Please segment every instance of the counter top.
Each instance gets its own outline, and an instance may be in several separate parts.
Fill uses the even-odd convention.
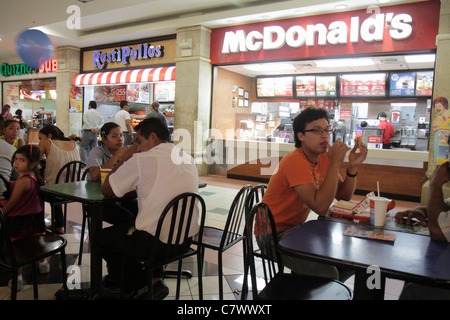
[[[429,151],[416,151],[399,148],[397,149],[369,149],[367,158],[379,159],[398,160],[402,160],[422,162],[428,162],[429,155]],[[225,146],[229,148],[233,147],[234,148],[259,149],[272,150],[278,150],[281,156],[295,148],[294,144],[286,143],[279,143],[262,141],[230,139],[225,141]]]

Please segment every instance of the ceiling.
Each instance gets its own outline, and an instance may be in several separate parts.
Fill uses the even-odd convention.
[[[274,20],[294,17],[360,9],[375,5],[380,6],[416,2],[422,0],[392,0],[386,4],[381,4],[384,0],[353,0],[341,1],[315,0],[313,6],[310,0],[231,0],[225,1],[207,0],[46,0],[15,0],[2,2],[0,9],[0,60],[17,56],[15,48],[15,41],[18,35],[29,28],[37,28],[48,35],[55,47],[70,45],[82,48],[91,46],[171,34],[175,34],[177,28],[197,25],[201,25],[212,28],[249,23],[264,20]],[[303,61],[296,63],[295,69],[287,72],[279,68],[270,74],[329,72],[364,71],[418,68],[434,68],[434,63],[409,66],[400,55],[389,60],[381,61],[382,57],[374,58],[375,65],[365,68],[342,69],[318,67],[317,61]],[[245,69],[241,66],[228,66],[227,69],[251,76],[260,75],[262,71],[253,71]],[[338,4],[347,4],[347,9],[335,9]],[[269,73],[265,69],[264,74]]]

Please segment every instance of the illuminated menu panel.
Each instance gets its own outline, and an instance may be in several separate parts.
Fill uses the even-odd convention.
[[[296,79],[296,96],[299,97],[314,97],[316,93],[315,86],[315,76],[297,76]]]
[[[386,78],[386,74],[382,73],[375,73],[371,74],[349,74],[340,76],[340,96],[350,97],[369,96],[378,96],[380,97],[385,96]]]
[[[265,77],[257,78],[257,93],[258,97],[293,97],[293,76],[289,76],[287,77]]]
[[[402,73],[391,73],[390,78],[390,96],[414,96],[415,74],[415,72],[406,72]]]
[[[433,75],[434,75],[433,71],[428,71],[424,72],[417,72],[416,87],[416,88],[415,92],[416,96],[430,96],[432,95],[433,85]]]
[[[337,96],[336,89],[336,76],[317,76],[316,79],[316,96],[319,97],[335,97]]]

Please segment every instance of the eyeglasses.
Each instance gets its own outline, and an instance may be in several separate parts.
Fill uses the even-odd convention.
[[[331,128],[327,127],[328,128],[315,127],[315,128],[303,131],[306,133],[307,132],[312,132],[317,135],[321,135],[325,133],[327,134],[331,133]]]

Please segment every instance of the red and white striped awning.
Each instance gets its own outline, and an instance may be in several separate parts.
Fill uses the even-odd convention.
[[[171,81],[175,80],[175,73],[176,75],[175,65],[170,67],[165,67],[129,70],[93,73],[78,74],[72,81],[72,85],[76,86],[93,85],[124,84],[131,83],[161,82],[162,81]]]

